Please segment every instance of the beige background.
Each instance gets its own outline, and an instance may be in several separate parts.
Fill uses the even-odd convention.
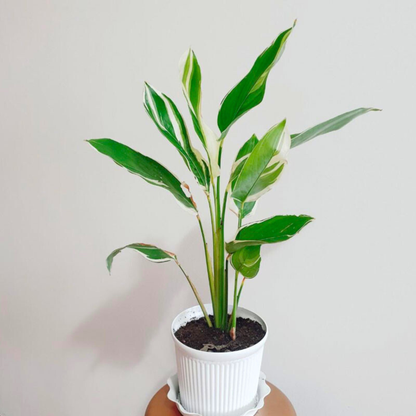
[[[264,249],[262,273],[247,285],[241,303],[265,317],[271,329],[263,366],[268,378],[290,397],[300,416],[400,416],[416,414],[415,393],[416,350],[415,181],[415,5],[411,0],[396,2],[374,0],[262,1],[107,1],[0,0],[0,141],[1,243],[0,312],[0,413],[4,416],[142,416],[147,402],[176,367],[168,328],[175,314],[195,303],[183,277],[173,264],[153,265],[131,252],[117,258],[112,278],[106,272],[104,259],[112,249],[131,242],[152,242],[177,253],[207,300],[202,249],[196,221],[166,192],[128,174],[89,148],[83,139],[109,136],[158,159],[182,178],[193,183],[174,148],[159,134],[140,104],[144,79],[171,96],[186,113],[178,79],[177,60],[191,44],[203,68],[204,115],[213,127],[221,97],[247,72],[256,56],[297,17],[299,21],[281,61],[270,76],[265,103],[236,123],[225,144],[225,172],[240,145],[254,132],[261,134],[286,116],[292,133],[359,106],[379,106],[385,111],[364,116],[340,132],[295,149],[282,179],[275,190],[262,198],[255,219],[280,213],[311,214],[317,220],[289,243]],[[228,220],[228,238],[234,233],[235,220]],[[194,185],[196,196],[205,205]]]

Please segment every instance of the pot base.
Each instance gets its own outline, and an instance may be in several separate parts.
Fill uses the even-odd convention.
[[[237,412],[235,412],[224,414],[224,416],[254,416],[264,405],[264,400],[266,396],[270,394],[271,389],[266,383],[266,376],[262,373],[260,373],[259,381],[258,386],[257,395],[253,404],[249,406],[245,409],[241,409]],[[186,411],[183,407],[180,401],[179,384],[177,374],[168,379],[167,383],[169,387],[169,390],[167,396],[169,400],[175,403],[180,413],[184,416],[204,416],[197,413],[191,413]]]

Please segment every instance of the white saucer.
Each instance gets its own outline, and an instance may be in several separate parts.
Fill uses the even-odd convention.
[[[199,414],[187,412],[183,407],[180,402],[179,387],[177,375],[176,373],[175,375],[171,377],[166,381],[169,387],[169,391],[167,395],[169,400],[175,403],[180,413],[184,416],[203,416]],[[240,416],[254,416],[264,405],[264,400],[266,396],[270,393],[271,389],[266,383],[266,377],[264,373],[260,373],[258,389],[256,401],[256,406],[252,409],[250,409]]]

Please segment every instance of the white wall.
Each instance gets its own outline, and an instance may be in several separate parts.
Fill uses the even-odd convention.
[[[166,193],[125,172],[84,144],[84,138],[112,137],[158,159],[187,181],[193,182],[175,151],[157,131],[140,104],[144,79],[174,98],[186,114],[178,78],[177,61],[190,44],[195,49],[203,70],[204,114],[213,126],[218,105],[224,94],[246,73],[257,55],[297,17],[299,21],[282,59],[271,74],[264,103],[239,121],[225,143],[225,171],[242,142],[254,132],[261,134],[286,116],[292,133],[359,106],[379,106],[385,111],[364,116],[341,131],[293,150],[286,173],[274,191],[262,198],[256,215],[258,219],[279,213],[310,214],[317,220],[289,243],[265,248],[261,275],[246,285],[241,304],[261,314],[272,328],[265,356],[264,371],[291,399],[300,416],[400,416],[416,414],[415,393],[416,308],[415,223],[415,41],[415,2],[306,0],[254,1],[243,0],[213,1],[95,1],[2,0],[0,18],[0,141],[1,224],[0,331],[0,413],[4,416],[142,416],[148,400],[176,368],[168,327],[175,314],[195,303],[185,281],[173,264],[153,265],[131,252],[118,257],[111,278],[106,272],[104,258],[114,248],[132,242],[151,242],[176,252],[208,300],[198,224]],[[229,219],[229,238],[236,225]]]

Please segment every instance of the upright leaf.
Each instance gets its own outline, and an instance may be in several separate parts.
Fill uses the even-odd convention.
[[[255,134],[247,141],[246,141],[239,151],[237,155],[231,171],[229,186],[230,192],[234,191],[236,181],[249,156],[259,141]],[[240,201],[234,199],[234,202],[238,209],[240,217],[243,219],[252,212],[256,205],[256,201],[252,202],[248,202],[242,205]]]
[[[172,100],[167,96],[157,91],[146,82],[143,99],[144,106],[149,115],[159,130],[176,148],[200,185],[207,191],[209,191],[210,181],[208,168],[207,164],[198,150],[193,147],[191,143],[185,123],[178,109]]]
[[[125,168],[131,173],[135,174],[141,177],[149,183],[166,189],[171,192],[180,204],[185,208],[195,213],[196,211],[193,201],[190,197],[186,195],[180,181],[169,171],[163,166],[154,160],[134,150],[127,146],[110,139],[94,139],[86,141],[101,153],[109,157],[117,164]]]
[[[294,26],[293,27],[281,33],[276,39],[257,59],[249,72],[225,97],[222,101],[217,120],[218,126],[221,132],[227,131],[235,121],[248,111],[262,102],[265,92],[266,84],[268,76],[272,68],[278,61],[283,53],[286,42]]]
[[[107,258],[106,262],[108,271],[111,272],[111,270],[114,258],[117,255],[122,251],[127,248],[132,249],[138,252],[150,261],[160,263],[177,260],[176,255],[172,253],[152,245],[141,243],[133,243],[117,249],[112,252]]]
[[[228,253],[232,254],[245,247],[282,242],[291,238],[314,219],[312,217],[304,215],[297,216],[293,215],[282,216],[281,214],[267,219],[246,225],[240,228],[234,240],[226,244],[226,248]]]
[[[240,172],[235,182],[234,188],[231,195],[234,200],[241,204],[243,210],[244,204],[257,201],[259,197],[269,190],[276,181],[283,169],[286,160],[286,156],[290,146],[290,137],[285,130],[286,120],[283,120],[281,123],[271,128],[259,142],[255,146],[249,155]]]
[[[201,72],[199,64],[193,51],[190,49],[181,61],[181,80],[184,94],[188,104],[195,130],[203,145],[208,155],[210,164],[211,174],[214,178],[219,175],[220,171],[218,163],[218,159],[220,144],[219,140],[215,133],[210,129],[202,119],[201,110]]]
[[[291,136],[291,147],[293,148],[310,140],[316,137],[330,132],[335,131],[340,129],[353,120],[357,117],[365,114],[372,111],[382,111],[375,108],[359,108],[346,113],[345,113],[326,121],[306,130],[301,133],[295,134]]]

